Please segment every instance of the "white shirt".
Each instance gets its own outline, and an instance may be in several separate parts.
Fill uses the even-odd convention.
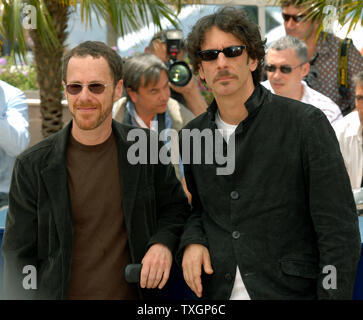
[[[301,81],[303,86],[303,93],[302,98],[298,101],[308,104],[312,105],[321,110],[327,117],[330,123],[332,124],[339,120],[343,118],[341,111],[338,105],[335,103],[328,97],[313,89],[309,87],[305,81]],[[275,93],[268,79],[260,83],[273,93]]]
[[[217,111],[216,114],[215,122],[217,127],[219,131],[222,135],[226,142],[228,143],[229,141],[230,136],[233,134],[238,125],[232,125],[227,123],[223,121],[220,117],[219,111]]]
[[[0,192],[5,193],[9,192],[11,177],[12,172],[16,156],[26,149],[30,140],[28,117],[28,107],[24,93],[17,88],[5,82],[0,80]]]
[[[337,122],[333,127],[336,133],[337,137],[347,170],[350,178],[351,184],[352,189],[360,188],[363,172],[363,163],[362,126],[360,122],[359,116],[357,111],[353,111]]]
[[[230,298],[230,300],[251,300],[246,288],[243,282],[238,266],[237,265],[236,272],[235,280],[234,284]],[[225,122],[220,118],[219,111],[217,111],[215,119],[215,122],[218,129],[227,143],[229,142],[229,138],[234,132],[237,127],[237,125],[232,125]]]

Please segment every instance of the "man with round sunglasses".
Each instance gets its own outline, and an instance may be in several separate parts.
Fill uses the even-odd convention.
[[[116,52],[102,42],[86,41],[66,53],[63,59],[63,85],[73,119],[64,129],[42,141],[18,156],[14,168],[9,196],[9,208],[2,248],[4,259],[4,298],[17,299],[110,299],[115,300],[156,299],[167,282],[172,262],[172,254],[188,212],[187,200],[171,165],[156,164],[152,165],[130,164],[126,155],[133,142],[127,140],[128,134],[134,127],[118,123],[112,119],[112,104],[120,98],[123,90],[122,69],[122,59]],[[126,282],[125,269],[128,264],[142,264],[139,279],[140,286]],[[149,131],[144,129],[147,139],[146,144],[150,138]]]
[[[205,132],[211,129],[214,141],[222,141],[218,136],[223,136],[223,154],[232,148],[235,166],[233,173],[217,175],[220,165],[217,160],[220,155],[216,154],[212,163],[190,161],[190,153],[199,153],[203,160],[214,144],[198,144],[193,141],[189,147],[180,146],[187,186],[192,195],[192,212],[185,226],[176,259],[182,266],[185,280],[198,297],[206,299],[229,299],[233,300],[266,299],[351,299],[361,246],[357,215],[349,180],[333,129],[322,111],[310,105],[273,94],[259,83],[265,54],[264,45],[257,25],[249,20],[244,12],[232,7],[225,7],[210,15],[201,18],[193,27],[188,37],[188,55],[194,68],[212,89],[215,99],[204,114],[191,121],[182,131],[180,139],[182,145],[184,129]],[[337,286],[326,285],[326,266],[334,266]]]
[[[353,76],[363,69],[363,57],[352,43],[343,46],[345,50],[342,47],[342,40],[331,33],[322,32],[317,39],[317,34],[319,21],[314,22],[305,18],[310,12],[310,7],[306,7],[303,0],[298,1],[294,0],[281,0],[281,4],[285,30],[287,35],[295,36],[306,43],[308,51],[308,57],[311,67],[306,79],[307,82],[310,87],[333,100],[340,108],[343,115],[344,116],[354,109],[354,89]],[[344,58],[341,59],[341,49],[347,58],[347,64],[345,65]],[[347,73],[347,79],[343,78],[339,79],[339,73]],[[337,68],[341,68],[342,72]]]
[[[339,107],[329,98],[323,95],[317,91],[309,87],[303,79],[308,74],[310,66],[307,57],[307,49],[304,42],[292,36],[285,36],[276,41],[271,44],[266,54],[265,61],[265,69],[268,79],[261,84],[274,93],[285,97],[301,101],[301,102],[315,106],[323,111],[331,124],[332,124],[343,117]]]

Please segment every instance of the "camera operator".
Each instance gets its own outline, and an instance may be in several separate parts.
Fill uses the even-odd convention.
[[[190,69],[184,61],[184,55],[185,53],[183,36],[181,30],[162,30],[154,35],[148,47],[145,48],[145,52],[152,53],[161,59],[169,68],[169,70],[178,64],[181,64],[181,68],[185,70],[186,68],[190,71]],[[190,80],[185,84],[181,83],[175,84],[175,81],[170,81],[171,93],[171,97],[184,105],[197,116],[205,112],[207,108],[207,104],[199,89],[196,78],[190,73]],[[173,43],[173,45],[169,44]]]

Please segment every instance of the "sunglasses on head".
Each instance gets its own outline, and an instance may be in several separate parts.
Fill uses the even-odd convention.
[[[82,91],[83,87],[88,87],[88,90],[93,93],[96,94],[102,94],[107,86],[111,86],[113,84],[107,84],[99,83],[95,82],[95,83],[86,84],[74,83],[66,84],[66,86],[65,86],[68,93],[72,95],[76,95],[80,93]]]
[[[202,61],[211,61],[217,59],[220,52],[221,53],[222,52],[226,57],[230,58],[240,56],[246,48],[245,44],[240,46],[230,46],[225,48],[221,50],[215,49],[200,51],[199,50],[198,54]]]
[[[282,72],[281,73],[287,74],[291,73],[293,69],[297,68],[303,65],[306,62],[302,63],[301,64],[294,67],[287,65],[283,65],[279,66],[279,67],[273,64],[266,64],[264,67],[266,72],[276,72],[277,68],[278,69]]]
[[[291,15],[283,13],[282,15],[285,22],[287,22],[292,18],[294,22],[298,23],[302,21],[305,16],[306,15],[300,14],[302,15]]]

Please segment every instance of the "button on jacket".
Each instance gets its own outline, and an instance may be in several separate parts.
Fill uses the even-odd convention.
[[[238,264],[244,283],[251,299],[302,299],[329,298],[351,299],[361,245],[356,211],[349,180],[334,132],[325,115],[317,108],[300,102],[274,95],[259,84],[245,104],[248,111],[248,117],[237,126],[235,133],[235,171],[230,175],[216,175],[217,164],[184,164],[187,186],[192,195],[193,212],[185,227],[177,257],[181,261],[183,251],[186,245],[193,243],[203,244],[209,248],[214,275],[202,275],[203,295],[204,299],[229,299],[231,294]],[[215,100],[205,113],[190,122],[184,129],[212,129],[216,136],[215,114],[218,107]],[[336,270],[337,289],[324,289],[324,266],[334,266]],[[193,143],[188,150],[192,159]],[[202,160],[205,149],[202,143]]]

